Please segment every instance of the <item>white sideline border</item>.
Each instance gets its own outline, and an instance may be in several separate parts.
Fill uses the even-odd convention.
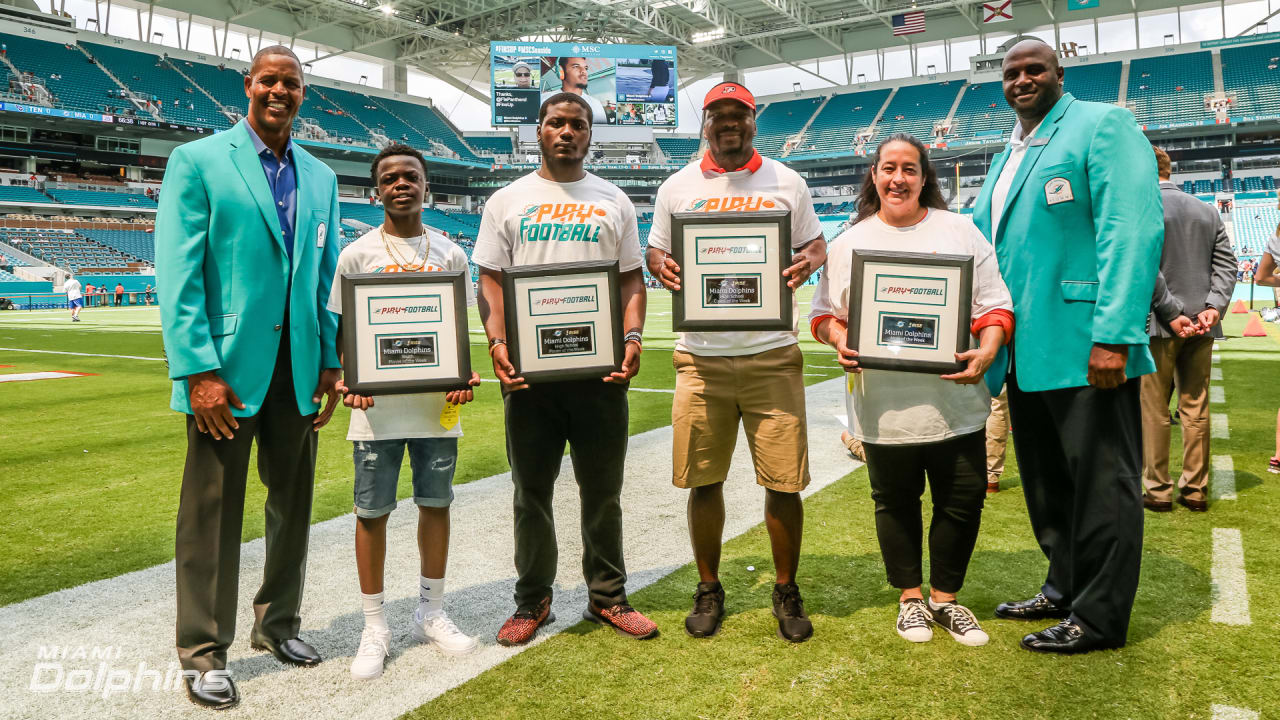
[[[1237,528],[1213,528],[1212,534],[1211,593],[1212,597],[1211,622],[1237,626],[1246,626],[1251,624],[1250,610],[1241,531]]]

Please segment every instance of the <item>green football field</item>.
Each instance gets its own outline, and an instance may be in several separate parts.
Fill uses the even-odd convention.
[[[990,612],[999,601],[1030,596],[1042,579],[1046,563],[1032,539],[1013,457],[999,493],[989,498],[979,542],[960,601],[973,608],[993,639],[986,648],[965,648],[940,632],[930,644],[910,645],[893,633],[897,592],[887,585],[877,549],[865,469],[859,469],[808,499],[800,582],[816,631],[810,642],[793,646],[778,639],[770,612],[771,564],[763,526],[727,543],[722,566],[729,615],[719,637],[694,641],[681,631],[697,574],[690,565],[632,595],[632,603],[658,621],[664,635],[642,644],[582,623],[485,672],[409,714],[421,718],[601,717],[610,718],[934,717],[939,718],[1175,718],[1260,717],[1227,714],[1240,707],[1272,718],[1280,709],[1280,479],[1265,472],[1273,447],[1280,367],[1280,328],[1267,324],[1265,338],[1240,338],[1246,315],[1228,315],[1218,360],[1224,397],[1211,411],[1226,417],[1230,436],[1213,440],[1213,456],[1231,458],[1237,499],[1215,501],[1209,513],[1147,514],[1143,574],[1127,648],[1071,658],[1033,655],[1017,648],[1021,635],[1042,625],[995,620]],[[85,310],[83,322],[72,326],[65,312],[0,312],[0,374],[60,371],[87,375],[0,384],[1,507],[0,606],[171,560],[173,531],[184,446],[183,421],[168,409],[168,388],[155,308]],[[670,306],[665,293],[651,294],[645,355],[630,398],[633,434],[670,423]],[[486,382],[476,403],[465,408],[458,483],[506,471],[498,389]],[[314,521],[342,515],[351,508],[351,474],[346,412],[341,409],[321,439]],[[1240,530],[1244,578],[1223,574],[1214,529]],[[829,353],[803,333],[807,382],[840,376]],[[251,481],[244,539],[261,536],[263,488]],[[492,377],[479,332],[472,347],[475,366]]]

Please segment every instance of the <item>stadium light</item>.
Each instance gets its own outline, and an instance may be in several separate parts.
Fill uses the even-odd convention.
[[[711,41],[725,37],[725,30],[719,26],[711,30],[696,32],[692,34],[691,41],[696,44]]]
[[[386,16],[390,16],[394,13],[394,9],[392,5],[388,3],[386,3],[379,6],[379,10]]]

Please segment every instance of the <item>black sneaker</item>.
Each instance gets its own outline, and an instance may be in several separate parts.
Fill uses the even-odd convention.
[[[800,591],[795,583],[775,584],[772,597],[773,605],[773,614],[778,621],[778,636],[791,642],[797,643],[805,641],[812,635],[813,627],[804,610]]]
[[[686,632],[693,637],[711,637],[718,633],[724,614],[724,604],[725,594],[721,584],[717,582],[700,582],[693,597],[694,603],[693,608],[686,618],[685,623]]]
[[[928,606],[931,613],[932,622],[946,630],[958,642],[966,646],[977,647],[987,644],[989,637],[981,628],[972,612],[967,608],[955,602],[950,602],[938,604],[930,600]]]

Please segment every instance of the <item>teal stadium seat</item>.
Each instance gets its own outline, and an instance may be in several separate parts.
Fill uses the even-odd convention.
[[[154,233],[137,230],[117,230],[77,229],[76,232],[91,240],[147,262],[154,263],[155,259]]]
[[[84,48],[131,90],[142,95],[156,97],[161,105],[161,114],[167,121],[212,129],[228,128],[230,123],[213,101],[156,55],[112,46],[88,43],[81,43]]]
[[[1261,254],[1280,223],[1280,212],[1276,208],[1274,201],[1261,202],[1239,201],[1235,204],[1232,215],[1234,235],[1234,248],[1237,256],[1256,256]]]
[[[109,76],[78,49],[64,44],[9,34],[0,34],[0,39],[7,47],[7,57],[19,70],[31,73],[42,80],[61,106],[67,109],[101,113],[107,106],[133,108],[132,104],[125,100],[108,96],[106,91],[119,89]],[[140,116],[150,118],[150,113],[140,112]],[[50,75],[58,75],[60,79],[52,79]]]
[[[0,232],[0,240],[51,264],[79,273],[83,268],[124,268],[130,263],[141,262],[138,258],[94,241],[73,231],[20,228],[2,228]]]
[[[156,202],[142,194],[105,191],[97,191],[66,189],[52,189],[47,192],[58,201],[66,204],[81,205],[106,206],[123,208],[154,209],[158,207]]]
[[[1076,65],[1065,68],[1064,79],[1064,88],[1078,99],[1095,102],[1116,103],[1119,95],[1119,84],[1122,71],[1122,63],[1118,61],[1104,63]],[[1130,97],[1132,97],[1133,75],[1130,74]],[[1212,84],[1212,78],[1208,81]]]
[[[754,144],[757,150],[763,155],[775,158],[780,157],[787,138],[800,131],[813,115],[822,102],[823,97],[815,97],[771,102],[762,110],[757,118],[757,134]]]
[[[1233,117],[1280,113],[1280,43],[1267,43],[1260,45],[1230,48],[1224,48],[1221,52],[1221,57],[1224,91],[1235,93],[1236,100],[1229,114]]]
[[[691,161],[700,148],[701,140],[696,138],[664,137],[658,136],[656,140],[660,148],[672,162],[682,163]],[[761,146],[758,133],[756,143],[757,150]]]
[[[793,150],[792,155],[803,155],[825,153],[848,153],[854,149],[858,132],[871,124],[891,91],[884,89],[868,91],[834,95],[814,119],[799,149]]]
[[[51,204],[55,202],[53,199],[34,188],[23,186],[0,186],[0,201],[35,203],[42,203]]]
[[[1132,104],[1137,122],[1147,126],[1213,118],[1204,109],[1204,95],[1213,91],[1213,77],[1210,51],[1136,59],[1131,61],[1127,88],[1127,100]]]
[[[872,144],[878,143],[893,134],[907,133],[927,144],[934,142],[933,128],[935,123],[945,119],[963,84],[959,81],[900,87],[881,117]]]
[[[953,124],[954,130],[947,140],[952,142],[971,141],[978,139],[988,140],[1007,137],[1016,120],[1016,115],[1003,96],[1003,85],[998,79],[987,82],[968,86],[957,108]]]
[[[247,99],[244,93],[243,75],[240,71],[230,68],[219,69],[218,66],[172,58],[168,61],[176,68],[189,77],[216,99],[218,103],[243,115],[247,108]]]
[[[493,137],[491,136],[483,136],[481,137],[469,137],[465,138],[468,144],[477,152],[487,152],[496,155],[511,155],[515,153],[515,148],[510,136]]]

